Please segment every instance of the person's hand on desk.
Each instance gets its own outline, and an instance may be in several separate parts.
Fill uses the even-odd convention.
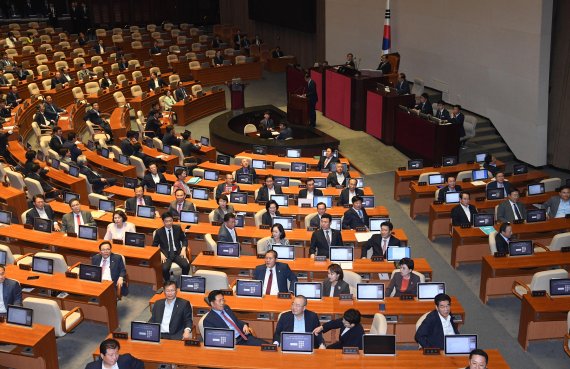
[[[159,212],[157,211],[155,211],[155,218],[160,218],[161,217]]]
[[[191,329],[189,328],[185,328],[183,333],[182,340],[188,340],[192,338],[191,335]]]
[[[54,225],[54,229],[56,232],[60,232],[61,230],[60,226],[59,226],[58,222],[54,222],[53,227]]]
[[[316,336],[322,332],[323,331],[323,327],[321,326],[318,327],[313,330],[313,334]]]
[[[312,259],[316,258],[315,257],[315,254],[311,254],[310,257]]]
[[[326,349],[326,347],[322,342],[319,346],[319,349]]]

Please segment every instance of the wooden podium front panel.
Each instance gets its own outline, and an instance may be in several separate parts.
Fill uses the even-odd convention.
[[[371,135],[379,139],[382,139],[383,111],[383,97],[379,94],[372,91],[367,91],[366,118],[366,132]]]
[[[308,100],[307,98],[297,94],[290,94],[287,109],[287,117],[288,121],[292,124],[303,125],[309,125],[308,108]]]

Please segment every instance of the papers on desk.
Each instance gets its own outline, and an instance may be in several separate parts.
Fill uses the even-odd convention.
[[[358,243],[359,242],[365,242],[369,240],[374,234],[380,234],[380,231],[374,231],[370,232],[355,232],[355,237]]]
[[[494,231],[495,231],[495,228],[492,226],[483,226],[478,228],[486,234],[484,235],[488,235]]]
[[[167,155],[159,155],[158,154],[157,159],[163,159],[167,158]]]
[[[6,130],[11,130],[15,127],[13,126],[3,126],[3,129]]]
[[[94,219],[98,219],[104,215],[105,215],[105,211],[99,210],[94,210],[96,211],[92,211],[91,214]]]
[[[197,177],[192,177],[185,183],[194,185],[198,183],[202,180],[202,178],[198,177]]]
[[[475,186],[485,186],[486,184],[486,182],[482,181],[472,181],[471,184]]]
[[[353,262],[340,262],[338,263],[341,267],[341,269],[346,270],[352,270],[353,268]]]
[[[32,287],[27,287],[25,288],[21,288],[22,292],[29,293],[33,291],[35,289]]]
[[[60,119],[58,120],[69,120],[69,116],[62,116],[58,118]]]
[[[57,295],[58,298],[63,299],[67,297],[68,295],[69,297],[69,293],[65,292],[62,292]]]
[[[18,345],[8,344],[0,344],[0,352],[4,352],[8,353],[13,351],[17,346]]]

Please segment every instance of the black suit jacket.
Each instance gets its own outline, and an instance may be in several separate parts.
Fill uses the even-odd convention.
[[[14,107],[16,107],[18,104],[17,100],[19,100],[21,99],[18,93],[9,92],[7,95],[6,99],[7,105]]]
[[[326,156],[321,156],[317,165],[317,169],[320,170],[325,169],[325,165],[324,165],[326,158]],[[330,168],[330,164],[339,162],[339,159],[336,157],[332,156],[329,161],[326,167],[326,169],[328,169]]]
[[[469,209],[471,214],[471,221],[468,219],[461,205],[457,205],[452,209],[451,213],[452,225],[455,226],[459,226],[463,224],[472,224],[472,216],[477,213],[477,209],[472,205],[469,205]]]
[[[180,87],[176,89],[174,94],[177,101],[180,101],[184,99],[189,96],[189,95],[185,88],[184,87]]]
[[[129,212],[136,212],[137,206],[137,201],[136,197],[132,197],[134,198],[130,198],[125,201],[125,210]],[[145,203],[146,206],[153,206],[153,202],[151,197],[147,195],[143,195],[143,199]]]
[[[110,259],[110,270],[112,282],[116,284],[120,276],[125,279],[127,272],[121,256],[113,253],[111,253],[109,257]],[[95,254],[91,259],[91,264],[96,266],[100,266],[102,259],[101,254]],[[128,288],[127,284],[125,280],[121,289],[121,294],[125,297],[128,293]]]
[[[434,310],[428,314],[416,332],[415,341],[424,348],[437,348],[444,349],[444,336],[443,327],[437,310]],[[451,323],[455,334],[459,334],[459,332],[452,316],[451,319]]]
[[[49,143],[49,147],[53,150],[59,153],[59,152],[63,146],[63,144],[65,140],[62,138],[58,137],[54,135],[51,139]]]
[[[171,339],[181,339],[185,328],[192,328],[192,309],[191,304],[187,300],[177,297],[175,301],[169,325],[168,337],[163,336],[164,338]],[[161,324],[165,309],[166,299],[160,299],[153,305],[151,318],[148,322]]]
[[[287,127],[283,129],[276,138],[276,140],[286,140],[287,138],[291,138],[293,137],[293,133],[291,128],[289,127]]]
[[[445,197],[447,192],[449,192],[449,188],[447,185],[439,190],[438,197],[438,201],[445,201]],[[455,185],[455,191],[452,192],[461,192],[462,190],[461,186],[459,185]]]
[[[132,144],[129,139],[125,139],[121,141],[120,146],[122,153],[126,156],[130,156],[134,154],[134,149]]]
[[[252,175],[252,177],[253,183],[256,183],[257,178],[257,174],[255,169],[250,166],[249,168],[248,166],[248,174]],[[241,167],[236,171],[236,181],[239,174],[244,174],[244,169],[245,168]]]
[[[427,99],[425,103],[421,103],[421,102],[415,106],[415,109],[417,109],[422,113],[430,115],[433,115],[433,107],[430,101],[428,100]]]
[[[180,226],[176,224],[172,226],[172,232],[173,242],[175,249],[175,254],[180,254],[183,247],[188,247],[188,242],[187,237]],[[169,252],[168,236],[165,227],[160,227],[156,232],[153,241],[153,246],[159,246],[161,250],[164,255],[168,256]]]
[[[505,181],[503,182],[503,186],[505,193],[505,198],[507,197],[510,192],[512,188],[512,186],[509,181]],[[496,189],[498,188],[498,184],[497,181],[492,181],[487,184],[486,189]]]
[[[350,196],[349,192],[349,188],[345,188],[341,191],[339,199],[339,205],[345,205],[350,204],[351,199]],[[364,193],[362,189],[356,188],[354,193],[358,196],[364,196]]]
[[[99,112],[94,109],[91,109],[85,114],[84,119],[85,121],[89,120],[90,122],[94,124],[99,125],[105,124],[105,122],[101,116]]]
[[[343,323],[343,318],[338,319],[332,320],[324,324],[322,333],[325,333],[333,329],[341,329],[340,334],[339,341],[335,343],[328,346],[327,348],[331,348],[340,349],[344,347],[359,347],[359,349],[362,349],[362,337],[365,333],[361,323],[351,328],[345,333],[342,335],[340,335],[345,327]]]
[[[214,312],[210,310],[204,319],[203,324],[204,328],[217,328],[228,329],[228,326],[221,316]],[[243,327],[247,324],[238,319],[229,306],[225,304],[224,309],[225,314],[237,325],[239,329],[243,332]]]
[[[144,186],[148,189],[156,189],[156,185],[150,173],[146,173],[144,177],[143,176],[142,185]],[[159,183],[167,183],[165,176],[161,173],[157,171],[157,174],[159,178]]]
[[[34,223],[34,218],[39,218],[39,215],[37,209],[33,206],[30,210],[26,215],[26,224],[30,224],[33,225]],[[55,215],[53,210],[49,204],[44,204],[44,210],[50,220],[55,221]]]
[[[383,63],[380,63],[377,69],[377,70],[381,70],[383,74],[388,74],[391,72],[392,68],[391,63],[388,61],[387,61]]]
[[[155,80],[151,78],[148,84],[149,90],[153,90],[156,88],[155,85]],[[166,83],[162,78],[158,77],[157,80],[158,80],[158,84],[160,88],[168,86],[167,85]]]
[[[499,231],[495,236],[495,240],[497,252],[502,253],[508,254],[509,252],[509,244],[500,233]]]
[[[200,147],[187,140],[182,140],[180,143],[180,147],[185,157],[189,157],[193,155],[193,153],[200,153]]]
[[[307,85],[307,89],[306,96],[310,105],[315,105],[318,100],[316,85],[314,81],[310,79]]]
[[[161,52],[161,51],[160,47],[156,46],[156,47],[154,46],[150,48],[150,54],[160,54]]]
[[[282,314],[277,323],[275,330],[273,341],[281,342],[281,332],[294,332],[294,321],[295,317],[291,311],[287,311]],[[305,332],[312,332],[316,328],[320,326],[320,323],[317,314],[309,310],[304,310]],[[318,348],[323,342],[322,332],[314,338],[314,348]]]
[[[98,173],[92,170],[87,166],[85,165],[81,165],[80,168],[80,172],[86,176],[87,177],[87,181],[91,184],[94,192],[97,193],[101,193],[105,186],[105,183],[102,181],[103,177]]]
[[[361,209],[362,213],[362,218],[360,218],[358,214],[354,208],[350,208],[345,211],[344,216],[342,223],[342,229],[355,229],[358,227],[368,227],[369,223],[369,218],[364,208]]]
[[[57,122],[59,118],[59,113],[63,112],[64,110],[58,107],[57,105],[53,104],[49,104],[45,103],[45,110],[44,114],[47,119],[50,120]]]
[[[180,140],[172,133],[167,133],[163,135],[162,141],[163,145],[172,146],[179,146],[180,144]]]
[[[324,232],[321,228],[317,230],[312,233],[309,255],[315,254],[319,256],[326,256],[327,260],[329,257],[329,246],[326,239]],[[343,242],[341,232],[330,228],[331,234],[331,246],[342,246]]]
[[[34,116],[34,121],[37,122],[38,125],[43,126],[47,126],[51,125],[51,122],[47,120],[44,114],[37,112]]]
[[[367,253],[369,249],[373,250],[372,256],[381,256],[386,259],[386,253],[383,252],[382,245],[382,236],[379,234],[374,234],[364,245],[362,249],[362,253],[361,257],[367,257]],[[401,246],[401,241],[397,238],[391,235],[388,241],[387,246]]]
[[[333,297],[337,297],[342,294],[350,294],[350,287],[347,282],[343,281],[344,280],[339,280],[335,286],[334,285]],[[330,296],[332,285],[329,279],[327,278],[326,278],[323,283],[322,296],[326,297]]]
[[[265,212],[262,216],[262,225],[269,225],[269,226],[273,225],[273,219],[269,213],[270,212]],[[280,212],[278,211],[275,212],[276,216],[281,216]]]
[[[345,175],[343,183],[339,183],[336,175],[336,171],[329,173],[328,177],[327,178],[327,185],[330,186],[334,187],[339,186],[347,186],[348,182],[348,181],[351,177],[350,178],[350,173],[347,172],[343,174]]]
[[[449,121],[450,119],[450,115],[448,110],[444,108],[442,111],[438,110],[436,110],[435,117],[442,120],[446,120]]]
[[[299,190],[298,198],[307,198],[307,194],[308,190],[306,188]],[[323,196],[323,192],[319,189],[315,188],[313,192],[313,196]]]
[[[284,292],[293,291],[294,285],[297,281],[297,277],[291,270],[288,264],[277,262],[275,266],[277,278],[277,282],[279,290],[279,292]],[[265,264],[256,267],[253,274],[253,280],[259,280],[264,281],[267,268]],[[290,283],[290,288],[288,288],[287,283],[288,279]],[[264,292],[266,287],[264,285]]]
[[[110,86],[114,85],[114,84],[110,78],[102,78],[100,82],[101,88],[105,89],[106,88],[110,87]]]
[[[262,201],[266,202],[270,200],[270,198],[267,187],[266,185],[262,186],[258,192],[258,193],[257,197],[255,201],[257,202],[261,202]],[[274,188],[275,194],[283,194],[281,187],[280,185],[274,184]]]
[[[463,124],[464,122],[465,116],[461,112],[454,118],[450,118],[449,121],[450,122],[453,124],[455,124],[459,125],[459,129],[460,137],[464,137],[466,134],[465,129]]]
[[[317,212],[317,215],[313,217],[310,221],[310,227],[316,227],[317,229],[320,228],[320,220],[321,220]]]
[[[153,116],[152,116],[147,119],[147,122],[145,126],[145,131],[152,131],[145,134],[149,137],[155,137],[162,138],[161,127],[161,122]]]
[[[409,81],[405,80],[400,82],[399,82],[396,84],[396,88],[398,92],[398,94],[402,95],[406,94],[410,94],[411,90]]]
[[[144,369],[144,362],[138,359],[127,353],[128,354],[121,354],[117,361],[118,366],[122,369]],[[86,365],[85,369],[102,369],[102,360],[98,359],[97,361],[91,362]]]

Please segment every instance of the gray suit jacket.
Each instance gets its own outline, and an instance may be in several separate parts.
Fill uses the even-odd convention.
[[[553,196],[543,204],[544,209],[548,210],[547,211],[547,215],[553,218],[556,216],[561,199],[559,195],[554,195],[556,196]]]
[[[234,242],[230,233],[226,227],[223,223],[220,227],[218,235],[218,242]],[[236,242],[238,237],[237,233],[236,228],[234,228],[234,230],[236,234]]]
[[[515,220],[515,215],[512,207],[508,199],[499,204],[497,210],[497,221],[504,222],[511,222]],[[523,220],[527,218],[527,213],[525,205],[518,202],[516,205]]]
[[[223,219],[225,214],[219,207],[215,209],[214,216],[214,221],[217,222],[223,222]],[[235,211],[232,205],[227,205],[227,213],[234,213],[235,215]]]
[[[70,232],[75,234],[75,218],[72,212],[65,214],[62,218],[62,232],[66,233]],[[96,226],[96,223],[92,216],[90,212],[84,211],[83,210],[80,212],[84,223],[83,225]]]
[[[180,216],[180,214],[178,213],[176,200],[175,200],[171,202],[169,207],[168,210],[172,215],[176,216]],[[182,209],[184,211],[195,211],[195,207],[193,203],[187,200],[185,200]]]

